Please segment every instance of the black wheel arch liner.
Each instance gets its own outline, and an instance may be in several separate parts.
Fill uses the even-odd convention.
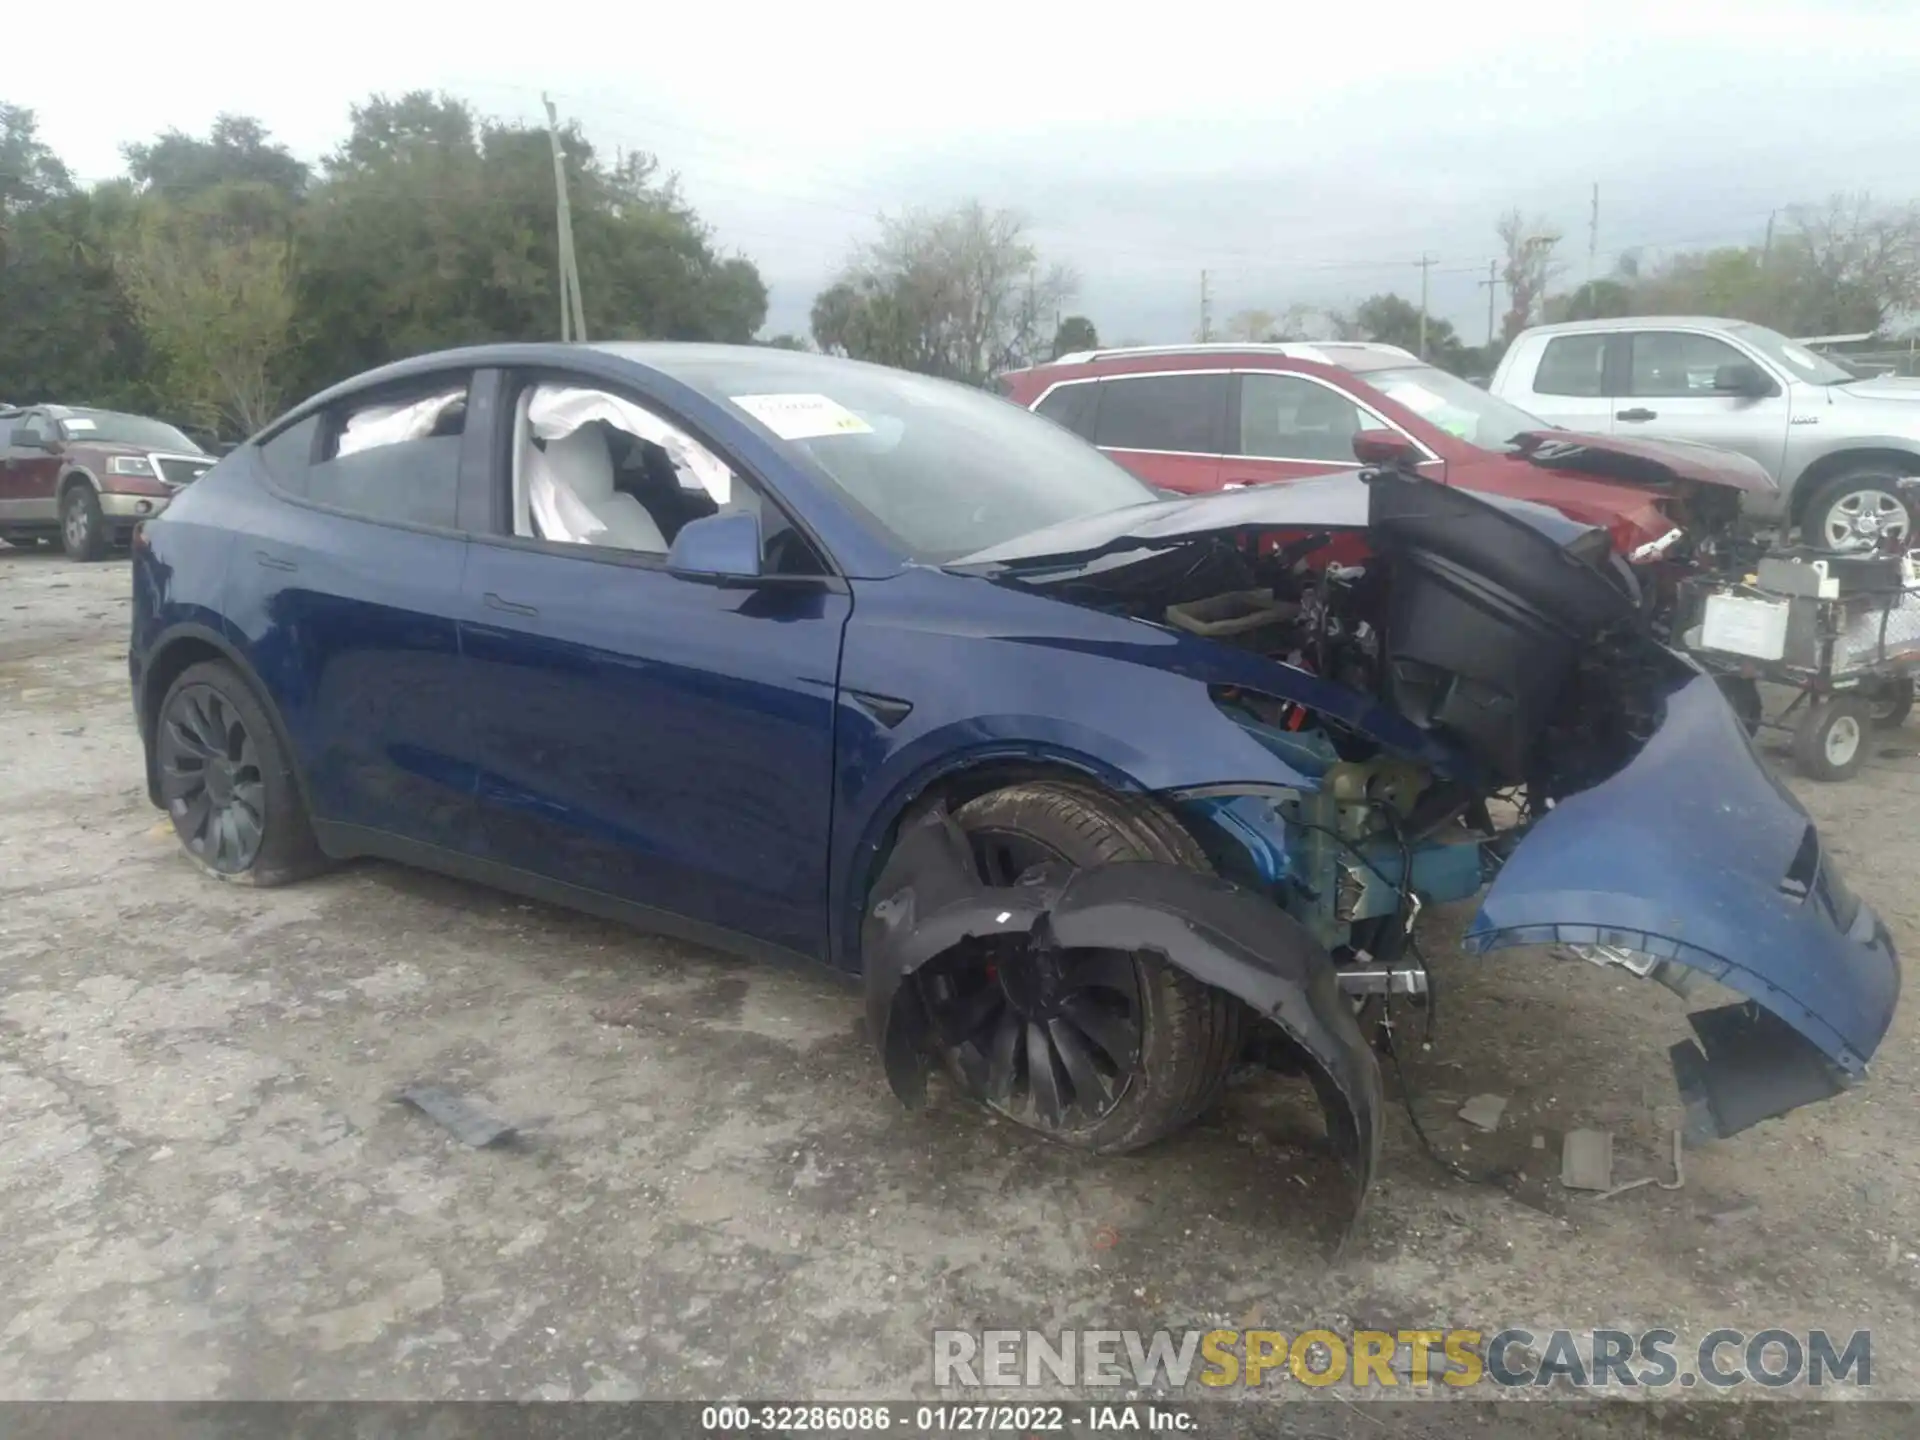
[[[199,622],[183,621],[169,628],[151,645],[139,672],[136,712],[144,754],[149,803],[160,806],[157,776],[154,767],[154,742],[159,706],[165,695],[152,684],[155,673],[163,668],[160,661],[171,651],[186,643],[208,646],[236,671],[262,707],[289,767],[303,806],[310,818],[315,816],[304,770],[283,719],[268,690],[243,652],[221,633]]]
[[[1208,985],[1233,995],[1290,1039],[1303,1057],[1325,1115],[1330,1142],[1347,1170],[1354,1191],[1345,1233],[1350,1236],[1362,1215],[1380,1155],[1384,1098],[1379,1065],[1338,985],[1333,961],[1285,911],[1264,897],[1215,876],[1152,860],[1119,862],[1006,887],[987,886],[978,877],[967,839],[944,806],[935,803],[908,820],[873,889],[862,936],[867,1024],[894,1092],[911,1109],[924,1104],[932,1024],[917,987],[905,983],[922,965],[967,940],[1024,933],[1067,949],[1092,948],[1146,951]]]

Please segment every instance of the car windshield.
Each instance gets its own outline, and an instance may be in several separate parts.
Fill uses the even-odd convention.
[[[783,361],[776,350],[765,360],[677,360],[669,367],[675,375],[748,416],[808,456],[845,499],[864,513],[916,560],[939,565],[1043,527],[1154,500],[1154,493],[1102,453],[1052,422],[990,394],[953,383],[869,365],[795,356]]]
[[[1548,423],[1450,373],[1432,366],[1418,365],[1367,371],[1359,378],[1454,437],[1491,451],[1509,448],[1514,437],[1521,433],[1552,428]]]
[[[67,415],[59,420],[63,436],[68,440],[130,445],[185,454],[202,454],[200,447],[174,427],[153,419],[114,412],[93,411]]]
[[[1766,327],[1745,323],[1730,326],[1732,333],[1800,380],[1819,385],[1845,384],[1861,377]]]

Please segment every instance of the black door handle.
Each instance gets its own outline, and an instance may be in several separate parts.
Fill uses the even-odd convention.
[[[1616,419],[1624,421],[1637,422],[1653,420],[1657,418],[1657,412],[1644,408],[1632,408],[1616,412]]]
[[[256,550],[256,561],[261,567],[282,572],[292,572],[297,571],[298,567],[294,562],[281,558],[263,550]]]
[[[493,592],[486,592],[482,601],[488,608],[512,614],[524,616],[537,616],[538,612],[537,607],[507,600]]]

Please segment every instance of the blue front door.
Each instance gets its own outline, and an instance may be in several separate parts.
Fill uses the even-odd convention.
[[[590,552],[475,541],[469,551],[462,589],[463,700],[479,770],[478,845],[487,860],[824,958],[835,698],[842,632],[851,607],[848,595],[830,586],[726,589],[672,577],[656,564]]]

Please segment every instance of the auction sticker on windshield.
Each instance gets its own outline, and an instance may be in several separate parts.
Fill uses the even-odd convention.
[[[733,396],[732,403],[744,410],[782,439],[799,440],[835,435],[872,433],[872,426],[828,396],[817,394],[793,393]]]

